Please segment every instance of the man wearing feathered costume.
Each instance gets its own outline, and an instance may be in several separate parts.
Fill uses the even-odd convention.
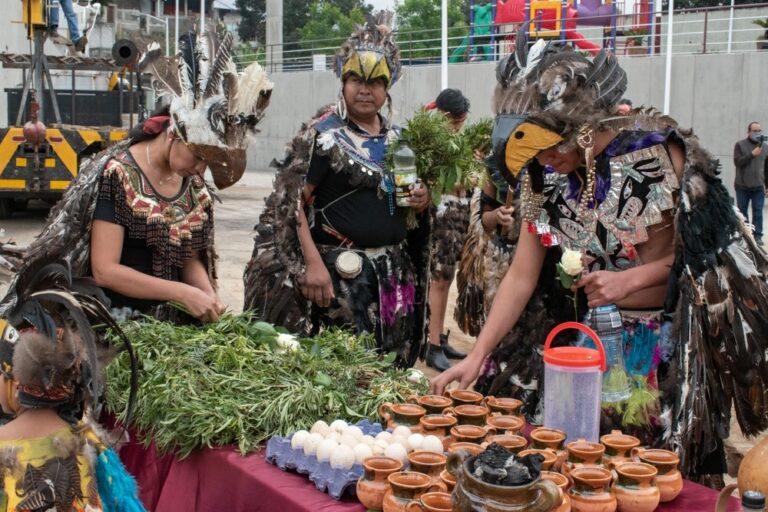
[[[24,254],[20,274],[39,268],[41,261],[66,260],[75,277],[93,276],[109,297],[113,309],[123,314],[136,312],[166,318],[181,317],[180,309],[203,321],[215,321],[224,309],[216,291],[213,221],[213,194],[203,178],[205,169],[210,167],[216,187],[224,188],[239,180],[245,169],[248,137],[262,118],[273,86],[260,66],[254,63],[238,73],[231,56],[233,41],[232,34],[212,28],[194,40],[189,38],[178,56],[164,57],[158,46],[148,48],[136,66],[140,71],[153,74],[153,85],[166,104],[129,133],[128,140],[111,147],[85,163],[62,199],[52,210],[45,227]],[[13,285],[0,310],[12,308],[17,301]],[[169,309],[169,302],[182,306]]]
[[[374,334],[380,351],[398,353],[398,364],[411,365],[416,360],[424,334],[428,223],[423,212],[429,201],[425,187],[411,189],[408,207],[396,206],[392,171],[384,165],[387,148],[398,136],[398,130],[379,111],[390,100],[388,91],[401,75],[399,52],[388,24],[390,15],[384,11],[356,31],[335,54],[335,70],[342,83],[337,104],[320,109],[317,116],[304,125],[289,146],[286,158],[278,164],[273,193],[266,199],[266,208],[259,220],[252,259],[245,272],[245,307],[258,317],[300,332],[312,333],[324,326],[343,326]]]
[[[676,450],[684,475],[715,485],[725,470],[723,439],[728,436],[732,406],[742,431],[749,436],[768,428],[768,282],[768,258],[757,245],[719,178],[718,162],[700,146],[696,137],[667,116],[639,108],[627,116],[613,116],[612,109],[626,89],[626,76],[614,56],[604,50],[591,61],[569,48],[541,41],[529,48],[523,44],[505,63],[509,84],[499,102],[493,153],[504,176],[513,184],[522,176],[523,225],[513,261],[499,288],[487,320],[469,357],[433,381],[432,390],[439,393],[453,380],[467,387],[478,375],[485,360],[505,335],[530,313],[530,298],[539,297],[551,325],[572,308],[561,298],[571,292],[553,282],[554,268],[562,253],[575,250],[580,275],[575,284],[579,320],[590,309],[615,304],[621,312],[626,366],[635,387],[628,402],[603,405],[602,429],[621,428],[642,438],[645,443]],[[521,399],[538,401],[543,336],[539,328],[517,337],[514,355],[498,368],[494,385],[520,390]],[[528,360],[520,361],[520,353],[528,353]]]

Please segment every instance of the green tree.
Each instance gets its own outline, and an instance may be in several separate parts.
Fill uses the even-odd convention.
[[[397,19],[398,41],[404,58],[437,58],[440,54],[441,2],[434,0],[404,0],[396,6]],[[466,0],[449,0],[448,6],[449,48],[453,48],[459,45],[460,38],[468,34],[468,16],[469,8]]]
[[[355,30],[356,26],[365,23],[366,16],[371,10],[371,6],[362,4],[361,0],[315,0],[309,10],[309,19],[305,25],[297,31],[303,47],[308,49],[329,47],[334,48],[340,45]]]

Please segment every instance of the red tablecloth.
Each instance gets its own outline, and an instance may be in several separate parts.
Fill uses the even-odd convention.
[[[158,512],[261,512],[365,512],[364,506],[356,502],[338,502],[319,492],[305,476],[282,471],[266,462],[262,451],[242,458],[234,448],[203,449],[180,461],[168,455],[160,456],[152,445],[148,450],[135,443],[129,443],[121,450],[120,455],[127,468],[136,478],[140,487],[142,500],[149,511]],[[705,487],[686,481],[681,495],[673,502],[660,506],[659,511],[698,512],[713,512],[718,493]],[[729,511],[739,511],[738,500],[731,499]]]

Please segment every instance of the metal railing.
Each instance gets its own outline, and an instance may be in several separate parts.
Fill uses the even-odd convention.
[[[752,22],[768,18],[768,3],[735,6],[732,12],[728,7],[685,9],[676,10],[673,17],[673,38],[671,48],[673,55],[733,52],[753,52],[768,49],[768,41],[762,42],[768,31]],[[569,28],[553,39],[572,44],[577,50],[594,53],[604,47],[612,49],[617,55],[645,56],[665,54],[667,50],[667,14],[653,16],[646,12],[633,12],[616,15],[615,26],[589,26],[590,17],[566,18],[563,24]],[[236,56],[237,65],[245,65],[256,60],[265,65],[270,72],[321,69],[332,69],[333,55],[344,38],[335,37],[305,41],[286,42],[280,45],[268,45],[253,52],[242,53]],[[471,36],[467,27],[449,29],[448,40],[450,62],[494,61],[514,49],[514,40],[521,23],[476,27],[475,33]],[[439,64],[441,35],[439,28],[419,31],[396,31],[403,65]],[[534,39],[538,36],[534,31],[528,36]],[[547,21],[533,20],[535,25]],[[488,34],[478,34],[479,28]]]

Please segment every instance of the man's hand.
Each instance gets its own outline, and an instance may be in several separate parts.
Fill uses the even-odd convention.
[[[588,274],[579,280],[575,285],[576,289],[583,287],[588,300],[588,307],[591,308],[616,303],[627,297],[630,292],[626,276],[622,276],[623,272],[597,271]]]
[[[494,210],[496,223],[502,226],[507,227],[511,226],[514,222],[513,216],[514,208],[512,207],[501,206]]]
[[[754,148],[751,153],[754,157],[761,155],[762,151],[762,144],[760,144]]]
[[[321,262],[316,262],[308,263],[304,274],[298,278],[302,293],[304,297],[321,307],[328,307],[331,300],[335,297],[331,277],[325,265]]]
[[[422,184],[418,183],[416,185],[412,185],[410,191],[410,195],[408,198],[408,202],[412,208],[418,212],[422,212],[428,205],[430,200],[428,188]]]
[[[471,385],[477,377],[480,371],[484,359],[477,359],[470,354],[465,359],[433,378],[430,383],[430,394],[437,394],[442,395],[449,384],[455,381],[459,381],[458,389],[465,389]]]

